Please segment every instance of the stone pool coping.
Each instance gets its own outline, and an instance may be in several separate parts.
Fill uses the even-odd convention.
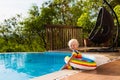
[[[48,74],[38,77],[31,79],[32,80],[59,80],[64,78],[65,77],[78,73],[80,71],[74,70],[62,70],[58,71]]]

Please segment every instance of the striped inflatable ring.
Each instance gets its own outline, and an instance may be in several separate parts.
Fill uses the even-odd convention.
[[[92,70],[96,69],[97,66],[95,61],[91,60],[91,61],[76,59],[78,58],[74,58],[70,61],[70,65],[75,68],[87,70]],[[70,58],[71,57],[67,56],[66,55],[65,59],[66,64]]]

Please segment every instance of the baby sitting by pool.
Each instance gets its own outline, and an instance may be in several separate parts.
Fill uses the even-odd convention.
[[[66,64],[61,68],[64,69],[78,69],[91,70],[96,69],[96,65],[97,66],[95,61],[89,58],[82,56],[81,52],[78,51],[79,43],[77,39],[71,39],[68,43],[69,48],[73,51],[71,57],[67,56],[66,55],[65,60]]]

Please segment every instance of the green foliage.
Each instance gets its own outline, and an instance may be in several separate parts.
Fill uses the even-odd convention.
[[[93,22],[91,22],[90,17],[91,16],[87,13],[83,13],[78,20],[77,25],[82,27],[84,32],[83,37],[84,35],[84,38],[88,37],[88,35],[90,32],[93,26]]]
[[[111,3],[112,7],[114,7],[118,5],[120,5],[120,0],[111,0],[110,5]]]
[[[82,26],[84,30],[85,29],[89,29],[89,27],[91,22],[90,21],[90,17],[88,13],[83,13],[78,20],[77,24],[78,26]]]
[[[115,11],[119,21],[120,23],[120,5],[116,5],[114,8],[114,12]]]

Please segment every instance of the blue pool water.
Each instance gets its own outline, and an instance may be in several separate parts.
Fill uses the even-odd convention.
[[[41,53],[8,53],[0,54],[0,80],[28,80],[32,78],[40,76],[46,74],[60,70],[61,67],[65,64],[64,61],[64,57],[71,54],[69,53],[71,52],[45,52]]]

